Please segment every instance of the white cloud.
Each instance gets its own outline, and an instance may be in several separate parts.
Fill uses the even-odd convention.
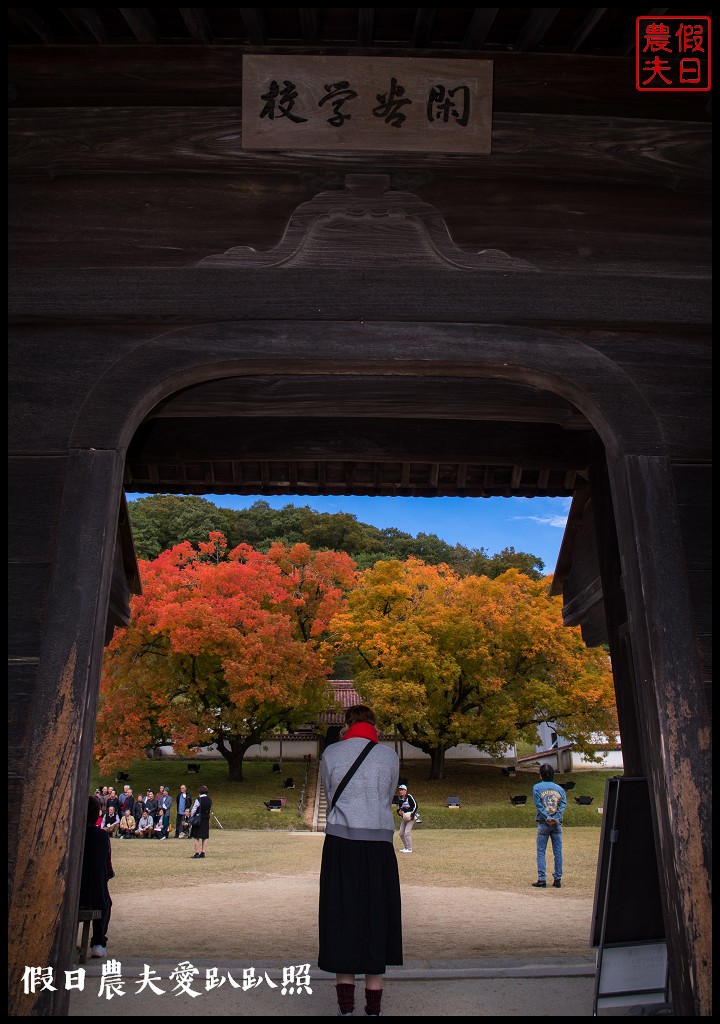
[[[520,520],[529,520],[535,522],[540,525],[563,529],[565,528],[567,521],[567,514],[550,514],[543,516],[517,516],[511,517],[513,521]]]

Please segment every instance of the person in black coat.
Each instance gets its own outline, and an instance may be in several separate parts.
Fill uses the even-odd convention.
[[[191,836],[194,840],[195,852],[192,859],[205,858],[209,833],[212,801],[204,784],[199,787],[198,796],[191,807],[190,817],[199,816],[199,821],[191,827]]]
[[[106,957],[107,937],[112,905],[107,881],[115,876],[112,866],[110,838],[96,823],[99,812],[99,801],[94,797],[89,797],[80,890],[79,906],[102,911],[102,917],[92,921],[91,957],[97,958]]]

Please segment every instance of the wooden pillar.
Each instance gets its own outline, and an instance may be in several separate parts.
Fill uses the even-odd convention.
[[[681,543],[670,460],[657,457],[629,456],[609,465],[637,685],[640,726],[652,802],[666,930],[673,1001],[677,1016],[711,1016],[711,914],[710,857],[711,739],[692,619],[685,555]]]
[[[647,773],[644,745],[641,741],[636,681],[630,641],[627,610],[613,505],[604,453],[601,453],[591,468],[590,476],[592,512],[594,518],[599,570],[601,579],[609,648],[611,656],[621,738],[624,774],[631,777],[645,777]]]
[[[33,486],[44,505],[45,522],[54,541],[54,555],[32,698],[27,707],[24,731],[29,752],[25,766],[15,864],[10,891],[9,1016],[65,1016],[68,1005],[64,971],[72,968],[77,926],[77,906],[101,660],[118,520],[123,461],[116,451],[78,450],[68,455],[61,494],[54,504],[40,460]],[[55,992],[47,989],[26,995],[22,992],[25,967],[53,967]]]

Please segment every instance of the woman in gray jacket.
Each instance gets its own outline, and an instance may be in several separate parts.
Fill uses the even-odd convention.
[[[399,762],[394,750],[379,745],[374,712],[362,704],[346,710],[343,739],[325,749],[322,762],[322,780],[328,804],[320,881],[319,938],[318,968],[335,974],[339,1015],[353,1015],[356,974],[365,975],[366,1015],[380,1015],[383,979],[387,965],[403,964],[400,889],[396,855],[393,847],[394,825],[392,802],[398,780]]]

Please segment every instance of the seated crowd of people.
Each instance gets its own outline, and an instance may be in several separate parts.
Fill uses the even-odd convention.
[[[180,790],[174,801],[167,786],[161,785],[156,795],[150,788],[143,796],[136,798],[130,785],[126,784],[119,796],[111,785],[96,790],[94,795],[100,802],[100,814],[96,824],[112,838],[146,838],[167,839],[174,827],[175,838],[190,838],[190,813],[193,801],[185,785],[180,785]],[[176,814],[175,825],[171,825],[171,812],[174,804]]]

